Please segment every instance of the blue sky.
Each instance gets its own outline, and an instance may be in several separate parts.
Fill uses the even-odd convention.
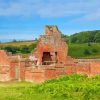
[[[99,30],[100,28],[100,0],[0,0],[0,41],[3,40],[16,39],[20,40],[24,39],[26,40],[33,39],[44,33],[44,29],[45,25],[57,25],[62,33],[69,35],[74,33],[77,32],[88,30]]]

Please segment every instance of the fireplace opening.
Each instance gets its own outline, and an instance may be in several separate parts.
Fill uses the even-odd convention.
[[[43,52],[42,63],[42,65],[50,65],[52,61],[52,59],[50,53],[51,52]]]

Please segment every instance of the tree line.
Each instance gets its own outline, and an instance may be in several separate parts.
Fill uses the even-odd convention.
[[[95,30],[93,31],[84,31],[77,33],[74,34],[69,36],[62,34],[63,39],[67,42],[74,43],[100,43],[100,30]]]
[[[34,49],[35,48],[37,43],[34,43],[28,46],[26,45],[16,46],[8,45],[10,46],[1,47],[0,49],[6,50],[7,52],[11,52],[13,54],[20,53],[24,54],[31,53]]]

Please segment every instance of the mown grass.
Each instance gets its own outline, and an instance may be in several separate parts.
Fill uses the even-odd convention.
[[[49,80],[44,82],[45,83],[37,84],[26,82],[14,82],[0,83],[0,100],[100,100],[100,75],[94,77],[80,76],[82,75],[73,74],[75,75],[62,76],[56,79]]]

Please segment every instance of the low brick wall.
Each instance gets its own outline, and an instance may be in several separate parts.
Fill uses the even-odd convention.
[[[61,63],[54,65],[56,64],[48,65],[43,65],[33,68],[32,65],[33,62],[23,59],[17,60],[19,59],[15,59],[16,57],[16,56],[12,58],[12,56],[8,56],[6,52],[1,50],[0,53],[0,81],[8,81],[16,79],[21,81],[24,80],[32,82],[43,82],[45,80],[52,79],[57,77],[61,75],[65,75],[65,74],[67,75],[75,73],[80,74],[85,74],[89,76],[100,74],[100,60],[98,59],[99,60],[94,59],[90,60],[84,59],[79,59],[75,62],[72,62],[72,60],[67,61],[67,64],[66,65],[60,64]]]
[[[37,83],[42,82],[45,80],[45,70],[40,68],[36,68],[28,67],[27,69],[26,67],[25,74],[25,81],[35,82],[39,82]]]
[[[56,70],[54,66],[46,66],[45,73],[45,78],[46,80],[51,79],[55,77],[56,77]]]
[[[0,81],[5,82],[6,81],[10,81],[11,80],[10,77],[9,73],[4,73],[6,74],[2,73],[4,74],[0,74]]]
[[[80,66],[82,67],[78,66],[76,68],[76,72],[77,74],[81,74],[90,75],[91,71],[90,73],[90,66]]]
[[[91,71],[91,75],[95,75],[100,74],[100,62],[94,62],[90,64],[90,68],[91,67],[90,69]]]
[[[72,74],[76,72],[76,69],[75,68],[77,67],[73,66],[66,66],[66,74],[68,75]]]
[[[37,68],[27,67],[25,69],[25,73],[21,76],[25,75],[25,80],[27,81],[34,82],[39,82],[37,83],[42,82],[45,80],[52,79],[58,77],[58,76],[67,74],[67,75],[75,73],[80,74],[84,74],[90,76],[88,75],[93,75],[100,74],[100,62],[85,63],[83,62],[84,63],[79,63],[79,64],[75,66],[76,65],[59,66],[55,65],[57,66],[48,66],[50,65],[41,66]]]
[[[89,62],[85,63],[87,62],[82,62],[77,65],[76,64],[75,70],[76,68],[76,73],[81,74],[85,74],[89,76],[100,74],[100,62],[99,61],[97,62]]]
[[[37,68],[27,67],[25,70],[25,79],[26,81],[35,82],[42,82],[46,80],[55,78],[61,75],[62,75],[66,74],[65,67],[51,66],[44,66]]]
[[[45,74],[46,80],[54,78],[59,76],[62,75],[66,74],[66,71],[64,66],[47,66],[45,70]]]

